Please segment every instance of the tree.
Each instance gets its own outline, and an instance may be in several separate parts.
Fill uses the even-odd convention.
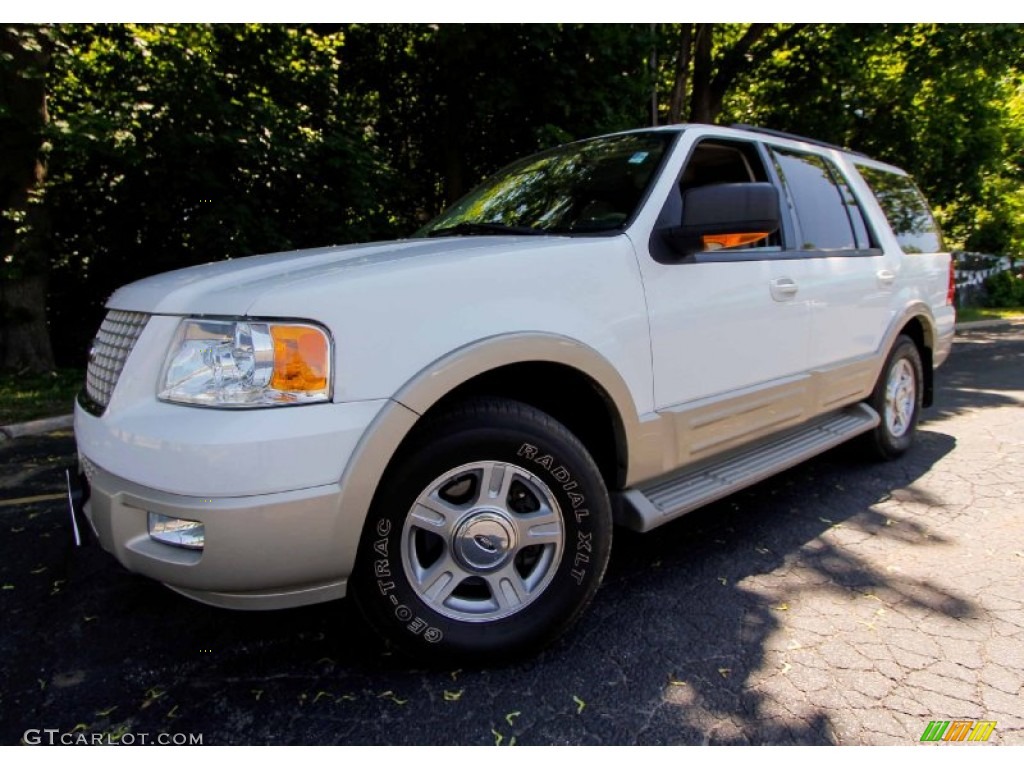
[[[49,262],[49,223],[46,209],[42,202],[46,170],[44,133],[48,120],[45,84],[51,57],[50,31],[47,27],[3,25],[0,29],[0,203],[3,207],[0,223],[0,368],[40,372],[52,370],[54,365],[46,319],[47,280]]]
[[[646,121],[645,103],[650,90],[646,58],[650,47],[648,25],[447,24],[443,25],[371,25],[346,28],[343,62],[347,83],[365,102],[376,139],[404,183],[392,205],[413,227],[418,218],[431,216],[460,196],[487,173],[520,156],[554,144],[599,133],[637,127]]]
[[[1011,106],[1019,91],[1024,61],[1024,29],[1019,25],[930,24],[811,25],[794,34],[785,49],[776,50],[752,76],[741,77],[723,102],[723,113],[731,119],[804,134],[856,149],[911,171],[939,213],[950,246],[983,248],[1002,252],[1011,246],[1016,193],[1024,179],[1020,150],[1024,116]]]
[[[749,77],[776,52],[783,49],[807,24],[766,24],[732,25],[705,23],[665,25],[662,36],[673,49],[673,55],[667,58],[668,73],[672,83],[666,113],[668,123],[691,122],[714,123],[720,115],[725,97],[735,86],[741,76]]]
[[[53,219],[54,249],[52,259],[55,322],[66,331],[56,338],[58,358],[80,363],[90,336],[100,322],[106,297],[121,284],[155,273],[199,263],[260,253],[365,240],[396,232],[385,211],[388,170],[369,138],[356,102],[339,78],[343,35],[320,35],[300,26],[252,25],[104,25],[62,26],[58,31],[51,102],[53,142],[48,200]]]

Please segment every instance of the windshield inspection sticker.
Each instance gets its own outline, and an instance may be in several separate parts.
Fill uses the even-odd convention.
[[[648,156],[649,152],[638,151],[631,156],[629,160],[629,164],[642,164]]]

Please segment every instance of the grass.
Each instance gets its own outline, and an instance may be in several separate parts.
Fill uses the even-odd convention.
[[[1024,307],[1004,308],[966,307],[957,310],[957,322],[970,322],[984,320],[997,320],[1024,319]]]
[[[53,373],[43,374],[0,373],[0,425],[7,425],[25,421],[72,413],[74,399],[84,382],[84,371],[77,369],[60,369]]]

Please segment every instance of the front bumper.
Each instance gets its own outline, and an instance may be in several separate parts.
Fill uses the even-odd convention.
[[[223,607],[242,609],[284,608],[344,597],[363,520],[347,520],[340,505],[340,486],[336,484],[274,494],[228,498],[210,498],[176,495],[133,484],[100,468],[83,455],[82,460],[92,491],[84,512],[101,545],[130,570],[155,579],[196,600]],[[202,551],[188,550],[151,540],[148,531],[148,512],[203,522],[206,534],[205,545]]]
[[[81,467],[92,491],[84,511],[101,545],[130,570],[152,578],[199,601],[233,609],[275,609],[344,597],[370,498],[377,475],[354,478],[363,441],[368,439],[379,416],[400,410],[406,422],[412,413],[387,401],[367,401],[236,411],[179,406],[155,401],[152,395],[129,398],[134,381],[120,383],[107,411],[98,417],[76,406],[75,429]],[[148,513],[202,522],[206,530],[203,550],[190,550],[157,541],[149,537]]]

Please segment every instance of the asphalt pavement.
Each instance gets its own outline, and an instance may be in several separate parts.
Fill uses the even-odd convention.
[[[644,536],[618,530],[608,575],[590,611],[568,636],[530,661],[485,669],[418,669],[381,646],[347,601],[280,612],[240,613],[200,606],[124,569],[99,548],[73,549],[64,505],[62,468],[74,459],[70,430],[0,442],[0,743],[186,740],[200,735],[203,744],[542,744],[918,744],[930,721],[995,721],[988,743],[940,743],[935,749],[1024,743],[1024,327],[975,330],[958,337],[952,358],[938,373],[936,399],[911,453],[892,464],[869,464],[848,445]]]

